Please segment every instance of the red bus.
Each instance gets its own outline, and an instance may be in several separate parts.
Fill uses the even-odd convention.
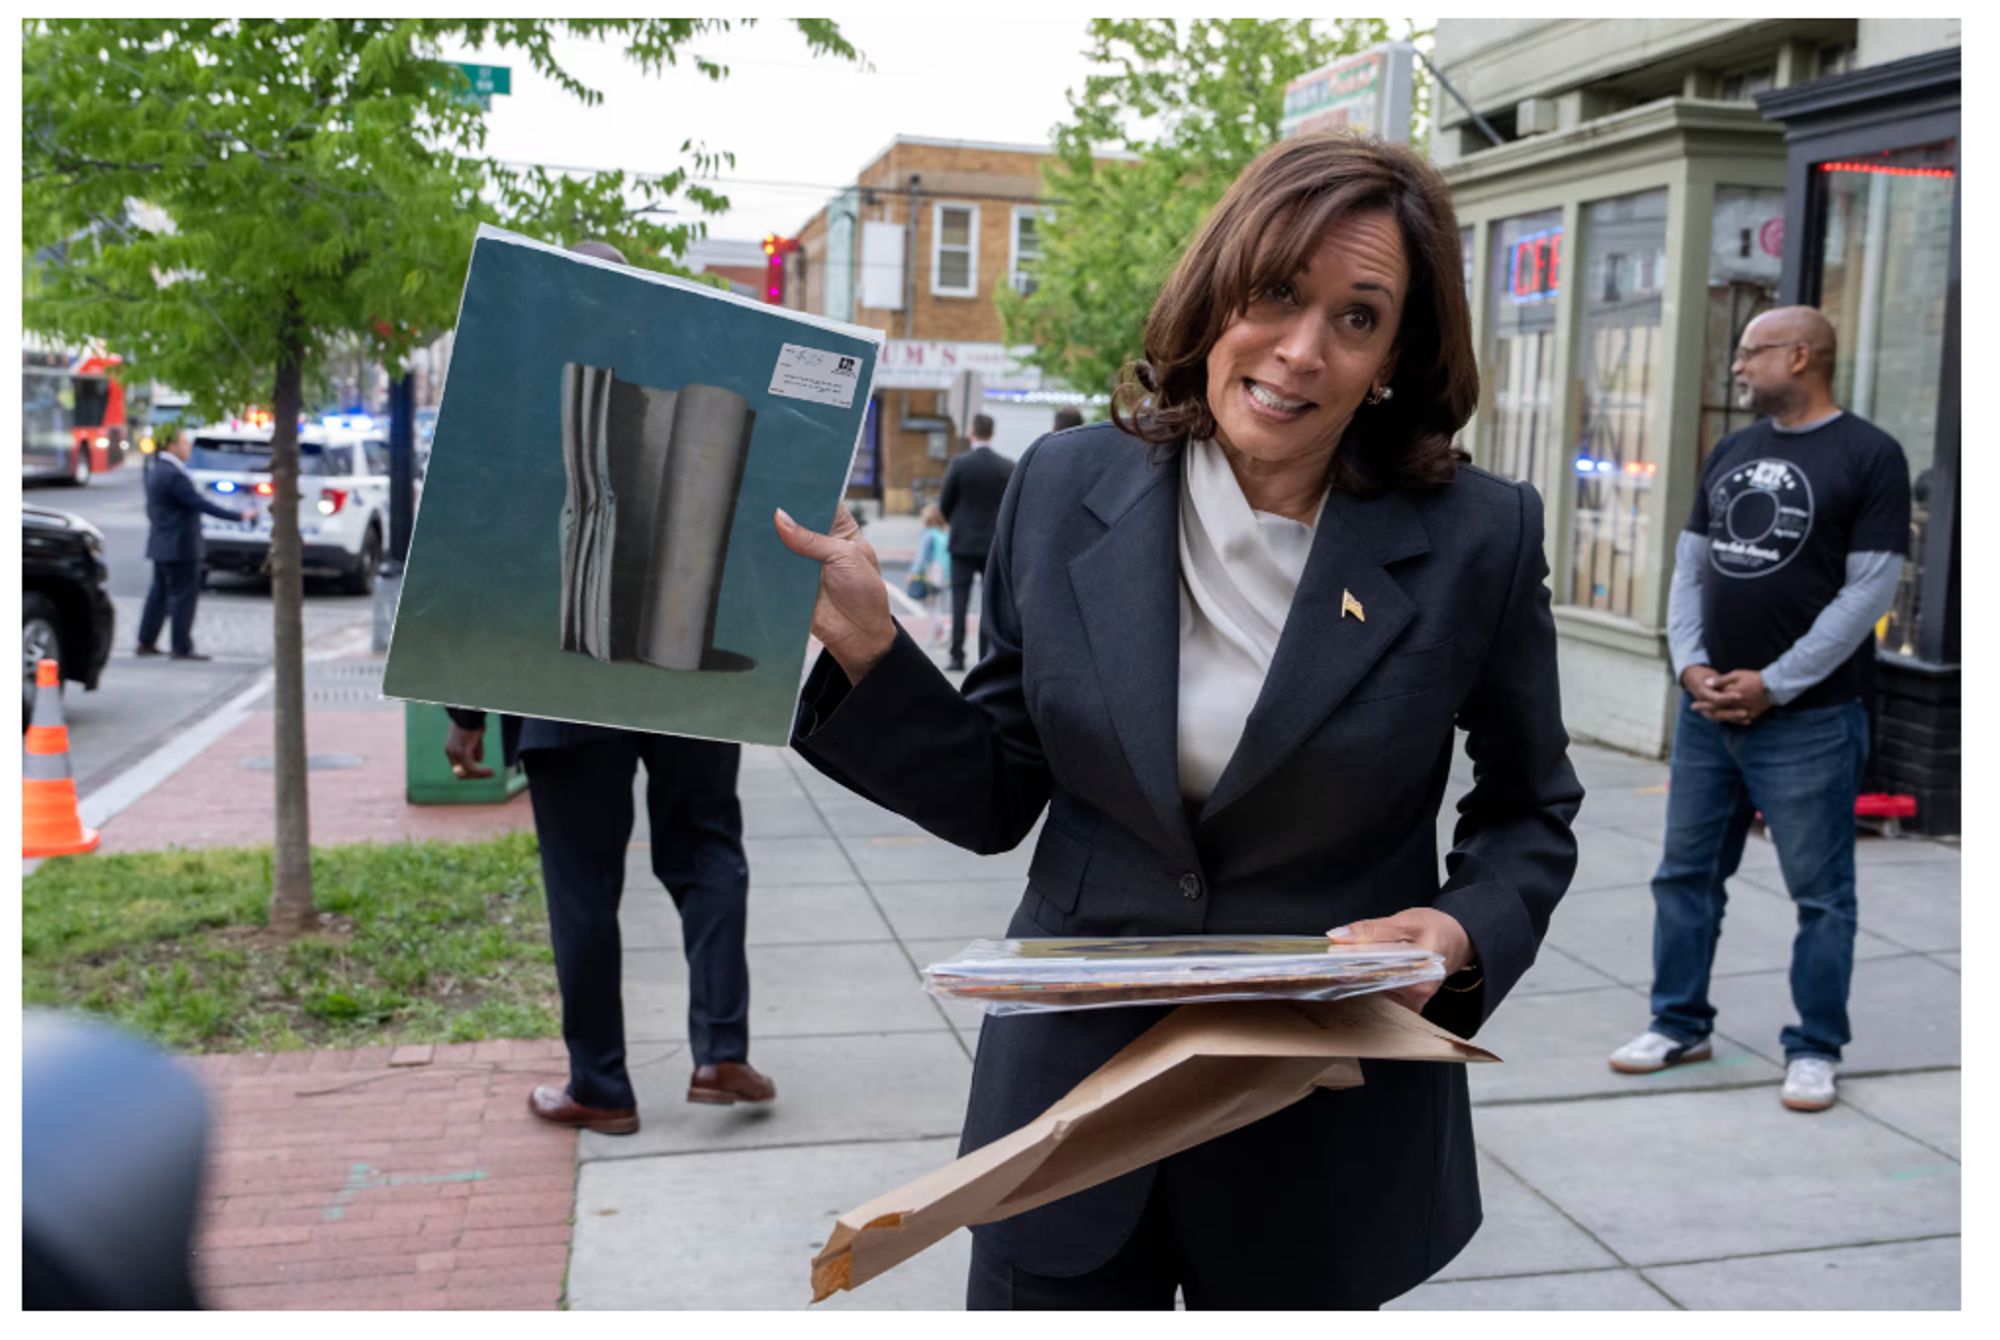
[[[124,388],[112,372],[121,361],[114,355],[89,355],[76,359],[24,350],[22,405],[22,475],[24,479],[58,479],[81,487],[95,474],[120,466],[133,447]]]

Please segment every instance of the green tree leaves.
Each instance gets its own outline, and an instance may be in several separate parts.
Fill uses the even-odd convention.
[[[730,156],[689,139],[673,172],[641,182],[614,172],[575,176],[487,161],[483,111],[460,98],[465,76],[440,53],[454,46],[509,51],[586,103],[602,96],[563,69],[555,47],[558,36],[617,42],[637,68],[652,73],[687,65],[716,80],[728,71],[688,45],[731,29],[732,20],[119,19],[30,21],[23,31],[24,324],[73,343],[102,338],[125,359],[130,374],[180,386],[211,416],[267,401],[285,333],[276,315],[288,300],[297,310],[309,368],[341,333],[368,338],[391,366],[452,321],[476,221],[486,220],[559,243],[591,235],[616,243],[635,263],[673,271],[701,221],[657,222],[668,201],[708,213],[727,208],[726,196],[697,179],[730,165]],[[842,60],[860,57],[830,21],[796,23],[810,50]]]
[[[1087,55],[1098,69],[1069,94],[1070,119],[1054,129],[1057,156],[1045,170],[1045,194],[1056,203],[1042,228],[1036,290],[1026,297],[1005,291],[998,301],[1009,344],[1034,344],[1033,364],[1080,390],[1108,393],[1122,364],[1141,353],[1144,322],[1159,289],[1208,212],[1251,158],[1277,140],[1286,82],[1343,56],[1398,37],[1383,19],[1095,19],[1089,23]],[[1119,150],[1133,157],[1098,162],[1092,151]]]

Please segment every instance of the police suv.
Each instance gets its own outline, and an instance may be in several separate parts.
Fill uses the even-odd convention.
[[[372,591],[389,530],[389,453],[385,435],[345,421],[300,429],[299,521],[305,573],[340,576],[344,590],[361,595]],[[255,518],[239,522],[204,516],[205,570],[252,574],[265,570],[272,533],[271,431],[270,427],[221,425],[202,428],[195,436],[188,470],[196,488],[228,507],[257,507]]]

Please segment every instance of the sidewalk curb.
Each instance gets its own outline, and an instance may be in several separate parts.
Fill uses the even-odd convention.
[[[276,670],[267,668],[250,684],[209,715],[82,798],[78,807],[84,823],[90,827],[102,827],[106,822],[138,802],[240,724],[255,704],[273,688]],[[304,659],[308,664],[337,659],[369,644],[369,628],[350,629],[321,649],[308,652]]]

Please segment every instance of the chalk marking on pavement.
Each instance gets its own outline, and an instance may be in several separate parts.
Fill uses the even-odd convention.
[[[85,827],[99,828],[151,792],[243,721],[253,705],[274,687],[274,670],[266,668],[252,684],[218,709],[80,800],[78,810]],[[307,663],[336,659],[368,641],[369,629],[359,629],[327,647],[304,657]]]
[[[323,1220],[336,1221],[344,1218],[348,1202],[360,1191],[394,1186],[468,1182],[486,1180],[488,1175],[483,1169],[437,1174],[381,1174],[367,1163],[354,1163],[347,1184],[336,1191],[332,1200],[322,1213]]]

